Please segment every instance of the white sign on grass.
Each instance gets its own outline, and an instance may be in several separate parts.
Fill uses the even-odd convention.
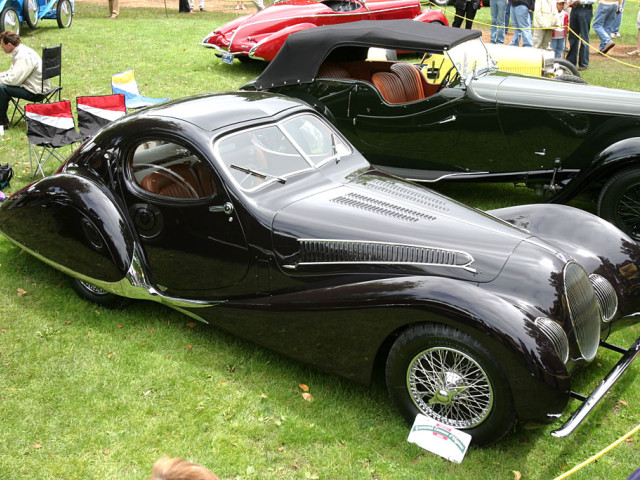
[[[456,463],[461,463],[466,453],[472,437],[466,433],[449,426],[443,424],[431,418],[419,413],[416,417],[408,437],[408,442],[413,443],[424,449]]]

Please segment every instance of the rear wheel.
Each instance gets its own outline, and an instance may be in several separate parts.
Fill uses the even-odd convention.
[[[67,28],[71,25],[73,18],[73,12],[70,0],[59,0],[57,4],[56,11],[56,17],[57,23],[59,28]]]
[[[600,194],[598,202],[598,215],[609,221],[619,228],[635,240],[640,241],[640,167],[634,167],[622,171],[613,176],[605,185]]]
[[[38,5],[37,0],[24,0],[23,9],[23,17],[30,28],[36,28],[37,24],[39,20],[39,9]]]
[[[14,8],[10,7],[6,7],[0,15],[0,31],[5,31],[9,30],[14,32],[20,36],[20,22],[19,17],[17,12]]]
[[[486,348],[474,338],[449,326],[434,324],[413,326],[402,333],[394,343],[387,359],[386,374],[387,386],[393,402],[407,420],[413,422],[417,413],[421,413],[443,423],[471,434],[476,445],[486,445],[496,442],[505,435],[514,424],[515,413],[509,386],[500,369]]]
[[[90,283],[75,278],[71,278],[72,286],[74,290],[80,297],[95,303],[101,306],[112,309],[121,309],[125,307],[130,303],[130,299],[110,293]]]

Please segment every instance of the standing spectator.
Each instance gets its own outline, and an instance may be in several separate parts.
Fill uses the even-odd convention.
[[[504,44],[506,30],[505,23],[508,0],[494,0],[490,2],[491,21],[491,25],[490,29],[491,33],[490,43],[499,44]]]
[[[240,0],[241,1],[236,1],[235,11],[240,9],[245,10],[246,8],[244,4],[244,1]]]
[[[635,50],[628,52],[627,51],[627,55],[634,56],[639,56],[640,54],[640,12],[639,10],[638,15],[636,21],[636,27],[638,30],[638,35],[637,46]]]
[[[531,14],[534,8],[534,0],[511,0],[511,13],[514,30],[514,36],[510,45],[515,46],[519,46],[521,37],[522,39],[522,47],[532,47],[531,18]]]
[[[572,0],[568,3],[571,10],[569,18],[569,50],[566,59],[577,66],[579,70],[587,70],[589,62],[589,38],[591,21],[593,17],[593,6],[594,0]]]
[[[110,13],[109,18],[114,19],[116,19],[119,15],[119,0],[109,0],[109,9]]]
[[[614,23],[613,31],[610,36],[612,38],[619,38],[620,36],[619,29],[620,31],[623,14],[626,3],[626,0],[622,0],[622,8],[620,9],[620,13],[617,17],[616,15],[616,19]]]
[[[616,16],[619,16],[622,10],[622,0],[599,0],[593,23],[593,29],[600,39],[599,52],[602,53],[606,53],[612,49],[615,45],[610,36],[610,34],[614,32]]]
[[[461,26],[463,19],[466,20],[465,25],[465,29],[471,29],[477,11],[480,7],[480,0],[455,0],[454,4],[456,11],[455,18],[451,26],[458,28]]]
[[[199,10],[201,11],[205,11],[205,7],[204,0],[199,0]],[[190,8],[192,12],[194,9],[194,0],[190,0]]]
[[[557,14],[555,23],[556,27],[553,29],[552,36],[551,45],[554,52],[554,58],[561,58],[565,48],[566,35],[569,19],[569,14],[564,10],[565,0],[557,0],[556,7],[557,5]]]
[[[20,37],[14,31],[5,31],[0,34],[0,45],[3,51],[11,56],[11,67],[6,71],[0,73],[0,125],[7,129],[9,125],[7,111],[10,97],[34,101],[42,92],[42,61],[39,55],[31,48],[21,43]],[[47,79],[44,86],[46,92],[50,86]]]
[[[557,15],[556,0],[535,0],[535,4],[533,24],[534,29],[533,34],[533,48],[548,48],[552,37],[552,27]]]

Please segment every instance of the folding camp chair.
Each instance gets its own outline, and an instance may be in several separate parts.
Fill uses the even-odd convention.
[[[72,146],[76,143],[82,141],[82,137],[76,132],[70,101],[66,100],[61,102],[38,104],[25,104],[25,115],[27,127],[27,135],[30,147],[29,154],[32,176],[35,176],[38,172],[45,176],[43,169],[48,160],[53,157],[62,163],[67,159],[62,153],[56,150],[68,146]],[[34,159],[37,167],[34,172],[33,166]]]
[[[126,109],[136,109],[164,102],[168,100],[168,97],[162,98],[147,97],[140,94],[139,88],[135,78],[135,73],[133,69],[131,69],[120,73],[112,75],[111,80],[113,94],[125,94]]]
[[[62,64],[61,49],[61,44],[55,47],[43,47],[42,54],[42,76],[41,91],[45,93],[40,94],[35,98],[27,102],[31,103],[49,103],[53,101],[60,101],[62,87],[61,82],[61,68]],[[14,110],[11,119],[9,123],[14,125],[20,122],[25,116],[25,111],[23,107],[19,102],[24,99],[9,97],[14,106]],[[49,89],[45,92],[45,81],[55,78],[58,77],[58,86]]]
[[[110,122],[125,115],[126,113],[125,96],[121,94],[112,94],[114,95],[92,96],[82,96],[76,98],[77,106],[78,126],[81,138],[87,138],[94,134]]]

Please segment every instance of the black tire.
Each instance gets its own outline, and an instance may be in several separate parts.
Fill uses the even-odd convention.
[[[0,14],[0,32],[9,30],[13,31],[20,36],[20,22],[19,17],[17,12],[14,8],[10,7],[6,7]]]
[[[113,309],[122,309],[131,303],[130,299],[107,292],[89,283],[72,277],[71,282],[72,287],[77,294],[82,298],[90,301],[106,308]]]
[[[23,6],[23,10],[22,14],[24,19],[30,28],[36,28],[39,20],[39,8],[37,0],[24,0]]]
[[[587,84],[588,82],[582,78],[577,76],[565,74],[557,77],[555,77],[555,79],[566,82],[580,84]]]
[[[572,63],[569,61],[565,59],[559,58],[555,59],[553,63],[557,65],[566,70],[571,75],[579,77],[581,76],[579,71],[577,67]]]
[[[71,5],[70,0],[59,0],[57,4],[56,11],[56,17],[57,23],[59,28],[66,28],[70,27],[73,19],[73,10]]]
[[[393,402],[408,422],[412,423],[419,412],[443,423],[465,431],[473,437],[473,443],[478,446],[487,445],[498,441],[514,426],[515,412],[511,393],[507,382],[501,370],[487,349],[476,339],[449,326],[438,324],[426,324],[411,327],[403,332],[394,343],[387,358],[386,373],[387,386]]]
[[[640,166],[621,171],[610,178],[601,191],[598,202],[598,215],[604,219],[612,223],[636,241],[640,241]]]

